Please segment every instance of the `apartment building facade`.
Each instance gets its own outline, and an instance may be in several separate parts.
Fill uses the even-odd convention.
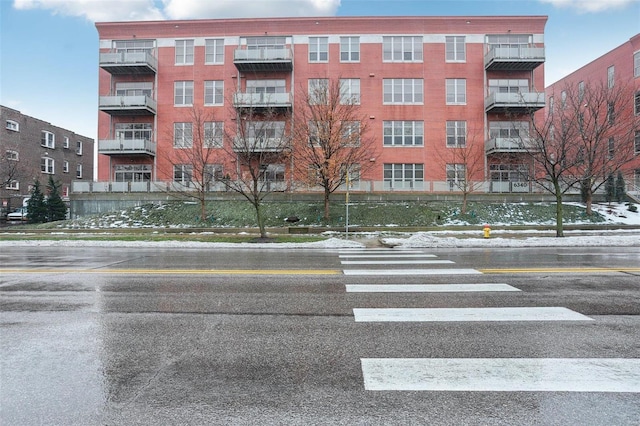
[[[530,192],[532,187],[527,178],[528,163],[518,130],[526,131],[529,111],[544,108],[544,31],[546,16],[515,16],[511,17],[341,17],[96,23],[100,41],[98,152],[98,187],[114,190],[153,190],[151,183],[182,182],[190,173],[170,159],[194,133],[191,111],[196,108],[211,112],[216,120],[206,123],[208,133],[241,126],[238,109],[249,103],[255,106],[275,106],[291,114],[301,105],[299,93],[323,81],[338,79],[344,89],[359,105],[378,149],[370,167],[350,185],[357,191],[452,191],[460,180],[485,181],[484,192]],[[471,170],[452,155],[453,148],[476,147],[481,168]],[[287,161],[274,159],[264,178],[285,183],[291,175]],[[276,118],[271,125],[274,136],[286,131],[289,126]],[[235,170],[220,170],[222,161],[211,166],[220,174],[233,177]]]
[[[73,181],[83,180],[88,181],[93,180],[94,154],[94,140],[76,133],[71,130],[61,128],[50,123],[24,114],[17,110],[0,105],[0,120],[3,125],[0,135],[0,150],[3,156],[0,169],[0,179],[3,184],[0,188],[1,207],[3,212],[22,206],[22,202],[29,195],[33,181],[38,180],[45,188],[51,175],[60,185],[60,191],[63,199],[67,198]]]
[[[631,162],[624,165],[622,169],[629,193],[633,192],[637,196],[640,192],[640,129],[638,125],[640,121],[640,32],[617,47],[549,86],[546,91],[550,106],[560,107],[567,95],[567,91],[573,88],[589,85],[611,89],[622,87],[629,98],[620,102],[625,106],[624,111],[617,110],[615,119],[624,124],[620,128],[620,134],[607,135],[609,148],[612,155],[615,153],[616,147],[625,138],[633,138],[633,150],[634,157]],[[632,129],[632,135],[627,131]]]

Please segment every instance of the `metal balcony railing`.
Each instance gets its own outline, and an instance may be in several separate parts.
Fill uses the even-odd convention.
[[[541,47],[518,46],[516,47],[496,47],[489,50],[485,55],[484,59],[485,69],[490,70],[533,70],[545,62],[545,49]]]
[[[132,96],[99,96],[99,110],[112,115],[156,115],[157,104],[156,101],[149,96],[143,95],[136,95]]]
[[[153,74],[157,72],[158,62],[155,56],[148,52],[107,52],[99,54],[99,61],[100,67],[104,69],[108,72],[115,75],[140,74]]]
[[[489,95],[485,100],[485,109],[488,113],[493,110],[510,110],[516,112],[521,112],[534,111],[545,107],[545,94],[543,93],[532,92],[518,93],[500,93],[496,92]]]
[[[107,139],[107,140],[98,140],[98,153],[106,155],[143,155],[156,156],[156,143],[145,139]]]
[[[290,108],[292,104],[291,94],[287,93],[236,93],[234,96],[234,105],[238,108]]]

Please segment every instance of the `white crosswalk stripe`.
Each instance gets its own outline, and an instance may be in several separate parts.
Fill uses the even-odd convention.
[[[463,321],[470,322],[525,321],[592,321],[589,317],[563,307],[502,307],[498,308],[366,308],[354,308],[353,311],[356,322],[459,322]]]
[[[378,285],[374,284],[351,284],[346,285],[346,291],[354,293],[360,292],[365,293],[432,293],[465,292],[517,292],[521,290],[507,284],[501,283],[478,283],[474,284],[382,284]]]

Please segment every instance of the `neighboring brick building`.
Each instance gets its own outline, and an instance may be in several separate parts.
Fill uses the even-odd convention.
[[[473,180],[487,180],[486,192],[527,192],[532,190],[523,170],[529,169],[518,137],[514,137],[514,120],[526,127],[526,111],[544,108],[544,16],[498,17],[348,17],[243,19],[96,23],[100,41],[98,157],[98,181],[110,183],[114,190],[145,190],[148,182],[180,180],[184,174],[170,167],[175,137],[184,137],[190,124],[187,111],[193,106],[214,111],[223,127],[239,125],[234,108],[248,98],[258,101],[263,93],[278,94],[278,102],[290,111],[296,108],[296,92],[318,79],[342,79],[352,96],[357,97],[380,148],[373,170],[361,176],[355,190],[371,191],[410,190],[432,192],[452,190],[451,182],[466,178],[465,166],[447,158],[447,148],[470,144],[479,146],[483,164]],[[268,174],[269,179],[286,180],[289,164],[282,162],[283,173]],[[233,175],[233,170],[221,171]]]
[[[560,102],[566,88],[575,87],[582,83],[602,84],[611,87],[622,85],[629,91],[629,97],[633,97],[633,107],[627,108],[625,112],[616,113],[617,119],[625,121],[630,126],[620,126],[630,130],[631,123],[640,121],[640,33],[614,49],[549,86],[546,91],[551,104]],[[636,126],[634,139],[635,157],[633,162],[626,165],[623,169],[626,177],[627,191],[632,192],[638,195],[640,191],[640,130]],[[614,149],[618,135],[611,135],[612,150]]]
[[[62,185],[60,189],[63,199],[67,198],[72,181],[80,179],[91,181],[93,177],[93,164],[94,140],[35,118],[23,114],[19,111],[0,105],[0,119],[3,125],[0,138],[0,151],[4,157],[0,161],[0,180],[3,184],[0,190],[2,212],[22,206],[23,199],[29,196],[31,184],[38,179],[45,191],[50,175]]]

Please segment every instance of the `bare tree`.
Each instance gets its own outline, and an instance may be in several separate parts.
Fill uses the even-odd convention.
[[[249,102],[237,108],[236,125],[233,129],[225,129],[225,177],[222,182],[228,190],[239,194],[251,203],[254,208],[261,238],[267,238],[264,215],[262,209],[264,199],[270,194],[277,191],[283,191],[286,187],[285,173],[287,168],[286,163],[290,156],[291,147],[290,138],[290,112],[286,109],[279,109],[268,103]]]
[[[330,195],[350,181],[357,180],[374,165],[369,159],[377,157],[377,151],[374,138],[369,135],[370,130],[364,115],[360,108],[359,89],[352,91],[351,80],[337,79],[319,79],[310,81],[308,88],[301,88],[298,95],[299,103],[295,113],[294,145],[293,150],[295,175],[297,181],[303,182],[312,187],[320,186],[324,191],[324,220],[329,219],[329,211]]]
[[[638,119],[634,115],[634,91],[630,86],[616,82],[615,86],[609,87],[607,82],[588,82],[576,85],[564,87],[562,96],[564,109],[573,110],[576,120],[565,125],[575,126],[575,146],[575,175],[580,177],[588,215],[592,214],[593,194],[605,184],[609,175],[614,175],[626,165],[635,159],[634,144],[634,134],[638,127]]]
[[[446,165],[446,179],[451,188],[462,192],[463,198],[461,209],[461,214],[466,214],[468,201],[468,195],[480,189],[485,184],[484,173],[485,166],[484,159],[484,141],[481,136],[483,132],[471,129],[466,129],[466,121],[465,123],[465,129],[457,129],[451,132],[447,128],[447,133],[446,148],[438,149],[437,154]]]
[[[174,142],[174,150],[166,155],[167,162],[171,167],[170,173],[173,177],[173,184],[170,192],[176,192],[182,196],[197,200],[200,207],[200,220],[205,221],[207,217],[206,206],[206,197],[213,184],[221,178],[222,158],[225,154],[223,150],[223,125],[221,121],[216,121],[213,114],[198,107],[192,107],[189,112],[190,122],[175,123],[170,136]]]

